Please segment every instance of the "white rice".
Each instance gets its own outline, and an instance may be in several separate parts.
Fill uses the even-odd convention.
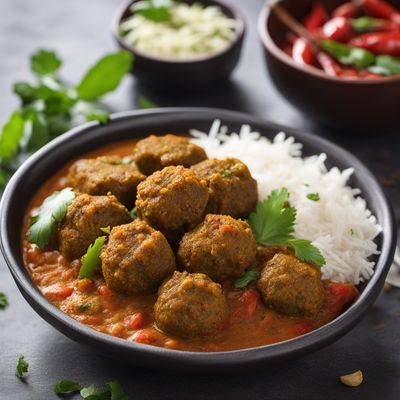
[[[218,158],[235,157],[246,163],[258,184],[260,201],[266,198],[273,190],[286,187],[290,194],[290,202],[297,210],[295,233],[296,238],[311,240],[320,250],[327,262],[322,268],[323,278],[337,281],[357,284],[369,279],[373,275],[374,264],[368,257],[380,253],[374,240],[381,230],[375,218],[368,209],[366,202],[360,195],[360,190],[351,187],[346,184],[353,172],[352,168],[341,171],[336,167],[328,170],[325,164],[326,154],[315,155],[307,158],[302,158],[302,144],[296,143],[293,137],[288,137],[282,132],[276,135],[272,142],[251,129],[249,125],[243,125],[239,133],[228,133],[227,128],[221,125],[220,121],[215,120],[208,134],[194,129],[189,132],[193,137],[192,141],[204,148],[209,158]],[[311,193],[319,193],[320,201],[312,201],[306,197]]]

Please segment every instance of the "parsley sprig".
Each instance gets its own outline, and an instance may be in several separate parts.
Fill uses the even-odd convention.
[[[325,265],[325,260],[318,248],[313,245],[309,240],[296,239],[293,234],[296,217],[296,208],[288,206],[289,192],[284,188],[272,191],[269,197],[257,205],[256,212],[251,214],[248,221],[257,242],[263,245],[282,246],[286,246],[290,247],[294,250],[296,257],[303,261],[308,262],[318,267]]]
[[[21,104],[20,108],[15,111],[4,125],[0,134],[0,190],[4,187],[21,160],[20,154],[32,153],[57,136],[68,130],[82,117],[88,121],[97,120],[105,124],[108,120],[108,112],[95,102],[105,94],[116,89],[123,77],[131,70],[133,59],[131,53],[124,51],[109,54],[100,59],[83,77],[77,85],[67,85],[58,77],[62,61],[54,51],[41,49],[32,55],[30,65],[34,78],[34,82],[20,81],[15,83],[13,89],[15,94],[20,98]]]
[[[46,198],[39,210],[38,214],[32,217],[28,235],[28,241],[39,246],[42,250],[49,243],[56,230],[57,225],[64,217],[67,211],[67,209],[75,197],[75,194],[71,188],[66,188],[58,192],[54,192],[53,194]]]
[[[69,394],[79,392],[82,399],[93,400],[128,400],[128,396],[124,392],[122,387],[120,383],[116,381],[112,381],[107,383],[108,389],[104,391],[101,390],[94,384],[87,387],[83,387],[79,382],[68,380],[62,380],[54,385],[53,389],[56,394]]]

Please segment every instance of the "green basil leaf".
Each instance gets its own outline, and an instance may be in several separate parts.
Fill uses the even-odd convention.
[[[22,111],[15,111],[11,116],[8,122],[4,126],[0,138],[0,160],[4,162],[8,162],[12,160],[16,155],[19,149],[21,139],[24,135],[25,127],[25,120]]]
[[[121,51],[116,53],[107,55],[98,61],[87,73],[76,88],[78,97],[83,100],[94,100],[113,90],[118,86],[124,75],[132,69],[133,58],[132,54],[126,51]]]
[[[76,392],[81,391],[82,387],[78,382],[69,380],[62,380],[58,382],[53,386],[54,393],[59,394],[64,394]]]
[[[321,40],[320,43],[321,47],[341,63],[345,65],[351,65],[360,68],[367,68],[371,66],[375,63],[375,55],[371,52],[367,50],[361,48],[353,47],[348,46],[339,42],[334,41],[330,40]]]
[[[55,52],[50,50],[40,50],[31,56],[31,70],[35,73],[42,76],[54,74],[58,71],[62,63]]]

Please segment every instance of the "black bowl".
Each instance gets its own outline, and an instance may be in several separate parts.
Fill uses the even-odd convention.
[[[10,270],[22,294],[39,315],[67,336],[79,342],[90,345],[99,351],[141,366],[168,370],[224,372],[263,365],[270,365],[280,361],[300,356],[327,345],[345,334],[357,323],[377,297],[381,290],[393,259],[396,240],[395,224],[391,208],[381,188],[369,170],[354,156],[332,143],[309,134],[278,126],[249,115],[225,110],[198,108],[174,108],[127,112],[114,115],[108,125],[101,125],[95,122],[88,123],[74,129],[45,146],[26,161],[12,178],[3,195],[0,211],[1,248]],[[200,353],[172,350],[134,343],[100,333],[76,321],[51,304],[40,292],[32,281],[23,264],[20,236],[23,216],[31,197],[50,176],[67,162],[83,153],[116,141],[139,137],[150,133],[159,134],[174,132],[185,133],[191,128],[207,131],[216,117],[231,130],[238,130],[243,123],[248,124],[270,138],[282,129],[304,145],[305,155],[325,152],[328,157],[328,166],[337,166],[342,169],[352,167],[356,170],[349,184],[361,189],[370,209],[384,230],[377,240],[381,254],[376,257],[375,274],[361,289],[361,295],[351,307],[335,320],[310,333],[281,343],[243,350],[215,353]]]
[[[134,55],[134,64],[132,72],[135,76],[142,84],[158,88],[184,91],[203,89],[211,85],[227,79],[235,68],[239,60],[245,32],[245,22],[243,16],[237,8],[230,4],[226,3],[222,0],[187,0],[184,2],[191,3],[198,2],[207,6],[214,5],[219,6],[226,15],[238,21],[237,36],[228,47],[214,54],[191,60],[165,60],[142,52],[129,45],[119,33],[119,26],[122,21],[131,15],[130,7],[135,1],[129,0],[119,7],[114,16],[112,24],[112,31],[113,35],[120,47],[130,52]]]

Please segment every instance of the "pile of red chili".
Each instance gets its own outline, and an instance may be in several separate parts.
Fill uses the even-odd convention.
[[[310,12],[302,21],[303,25],[314,37],[319,44],[318,49],[303,37],[298,37],[291,33],[287,34],[283,50],[291,56],[296,63],[312,65],[323,70],[327,75],[353,79],[378,79],[384,76],[400,75],[400,11],[384,0],[355,0],[343,4],[330,12],[319,2],[314,3]]]

